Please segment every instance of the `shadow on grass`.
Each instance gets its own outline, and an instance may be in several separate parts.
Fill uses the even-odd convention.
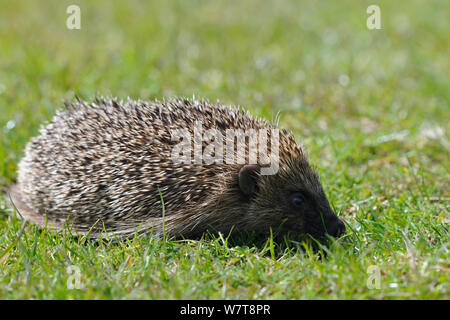
[[[326,258],[334,244],[346,246],[352,246],[349,234],[340,239],[336,239],[326,235],[321,239],[315,239],[308,235],[281,234],[269,232],[264,234],[253,232],[231,232],[226,235],[222,233],[207,231],[194,238],[177,238],[152,233],[148,234],[136,230],[134,237],[124,238],[117,237],[112,233],[107,231],[104,227],[84,235],[79,234],[66,223],[62,230],[55,230],[50,228],[37,226],[30,223],[19,223],[25,221],[15,214],[11,218],[16,239],[7,251],[11,250],[18,242],[24,233],[33,233],[35,237],[49,239],[48,243],[70,243],[89,247],[108,246],[131,247],[135,245],[145,245],[155,247],[165,250],[188,243],[195,244],[204,244],[215,247],[218,253],[226,255],[231,249],[236,248],[247,250],[252,250],[263,256],[269,257],[275,260],[281,257],[302,254],[319,257],[319,259]]]

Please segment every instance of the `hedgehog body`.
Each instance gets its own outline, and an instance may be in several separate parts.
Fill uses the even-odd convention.
[[[113,99],[98,99],[92,103],[79,101],[65,105],[66,109],[58,112],[49,124],[41,128],[40,134],[27,144],[24,157],[19,164],[17,184],[11,191],[12,198],[23,217],[40,225],[60,229],[67,223],[74,231],[95,237],[103,230],[120,238],[132,236],[136,233],[159,234],[163,232],[175,237],[197,237],[207,230],[227,233],[232,230],[267,232],[271,229],[319,237],[326,233],[338,236],[343,233],[343,224],[332,211],[316,174],[309,164],[301,148],[286,130],[277,131],[279,144],[277,153],[278,169],[272,174],[262,175],[260,169],[264,167],[259,156],[254,164],[250,164],[248,154],[243,164],[224,161],[209,163],[195,161],[196,125],[201,124],[203,133],[212,129],[226,137],[227,130],[278,130],[276,126],[265,120],[254,117],[241,109],[192,100],[171,100],[166,102],[124,101],[118,102]],[[182,163],[174,161],[174,148],[179,146],[173,135],[181,129],[193,136],[187,155],[194,155]],[[200,151],[204,152],[208,146],[207,141],[200,141]],[[251,143],[245,140],[247,153]]]

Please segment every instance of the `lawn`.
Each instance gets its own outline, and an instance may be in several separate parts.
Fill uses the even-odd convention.
[[[169,239],[136,238],[121,242],[88,240],[71,236],[68,230],[56,233],[23,224],[4,192],[0,196],[0,299],[450,299],[450,258],[449,254],[450,108],[450,46],[449,1],[246,1],[20,1],[0,1],[0,189],[4,190],[15,181],[17,166],[26,143],[65,101],[78,96],[89,101],[97,95],[151,99],[177,96],[200,97],[243,106],[254,114],[272,120],[279,114],[280,126],[293,132],[297,140],[305,145],[312,163],[317,168],[330,201],[347,226],[346,236],[324,249],[327,258],[321,258],[306,245],[291,249],[268,239],[257,245],[250,241],[239,243],[230,242],[226,235],[194,241],[173,241]],[[66,29],[66,8],[75,2],[81,7],[81,30]],[[381,7],[381,30],[368,30],[366,7],[375,3]]]

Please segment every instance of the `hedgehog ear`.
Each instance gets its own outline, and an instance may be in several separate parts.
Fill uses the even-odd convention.
[[[258,186],[257,182],[260,171],[260,166],[255,164],[249,164],[251,165],[246,165],[241,168],[239,172],[239,186],[242,192],[247,196],[253,196],[258,190]]]

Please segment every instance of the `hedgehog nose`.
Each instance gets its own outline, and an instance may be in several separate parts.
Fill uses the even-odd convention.
[[[334,237],[338,238],[344,235],[345,231],[345,225],[343,221],[339,219],[336,219],[331,226],[329,230],[330,235],[331,235]]]

